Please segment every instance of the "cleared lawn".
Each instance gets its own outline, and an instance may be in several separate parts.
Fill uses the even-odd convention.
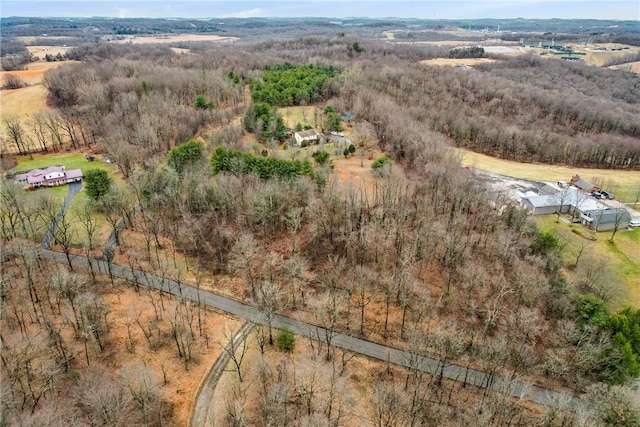
[[[293,106],[291,107],[278,108],[278,111],[282,116],[286,126],[291,129],[295,129],[297,122],[304,126],[307,125],[317,128],[321,123],[321,119],[320,117],[321,111],[317,108],[313,106]]]
[[[602,265],[609,269],[613,275],[611,282],[615,281],[624,285],[624,295],[612,304],[611,308],[618,309],[628,305],[640,309],[640,227],[632,230],[621,230],[616,233],[613,245],[609,241],[612,231],[594,233],[577,224],[570,225],[563,222],[555,223],[556,215],[533,216],[534,221],[544,230],[550,230],[567,242],[567,246],[562,252],[566,267],[573,267],[580,249],[584,244],[584,251],[578,264],[583,266],[594,258],[602,261]],[[579,269],[565,268],[568,279],[573,279]],[[595,237],[595,241],[582,236]]]
[[[462,149],[455,148],[463,165],[470,165],[478,169],[499,174],[525,179],[548,182],[563,181],[569,181],[573,175],[578,174],[583,178],[613,192],[618,200],[628,202],[633,202],[640,183],[640,171],[627,171],[604,169],[591,169],[542,164],[522,163],[500,159]]]
[[[25,171],[37,168],[44,168],[55,165],[64,165],[67,170],[72,169],[92,169],[96,168],[100,169],[104,169],[110,172],[115,172],[117,168],[115,164],[107,164],[97,160],[93,162],[88,162],[82,153],[72,152],[74,153],[52,154],[34,154],[33,159],[29,159],[29,156],[17,156],[18,165],[14,170],[21,171]]]

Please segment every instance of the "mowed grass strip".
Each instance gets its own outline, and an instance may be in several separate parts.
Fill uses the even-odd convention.
[[[602,185],[604,189],[613,192],[619,201],[628,202],[634,202],[636,194],[640,185],[640,171],[634,171],[603,169],[592,169],[543,164],[523,163],[496,158],[462,149],[454,148],[461,159],[463,165],[469,165],[481,170],[517,178],[548,182],[563,181],[569,181],[573,175],[578,174],[583,178],[597,185]]]
[[[534,221],[542,230],[551,231],[568,243],[562,253],[565,265],[570,268],[564,269],[570,281],[578,271],[572,269],[581,246],[584,245],[584,251],[579,263],[589,262],[589,258],[601,260],[606,267],[611,270],[614,280],[624,285],[625,295],[620,299],[612,304],[612,309],[618,309],[628,305],[640,309],[640,228],[629,230],[621,230],[616,233],[613,244],[609,242],[612,231],[594,233],[579,224],[570,225],[561,221],[556,224],[555,215],[543,215],[533,217]],[[595,241],[588,239],[589,236],[595,236]]]

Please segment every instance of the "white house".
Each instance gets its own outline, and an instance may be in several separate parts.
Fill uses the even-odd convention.
[[[294,137],[296,142],[296,146],[301,146],[304,141],[311,142],[318,142],[319,140],[319,136],[315,131],[311,130],[304,130],[306,131],[295,132]]]
[[[52,166],[45,169],[34,169],[25,173],[16,174],[16,181],[23,185],[30,185],[34,187],[48,186],[49,187],[63,185],[75,182],[79,182],[82,180],[83,176],[81,169],[77,169],[66,171],[64,166]]]

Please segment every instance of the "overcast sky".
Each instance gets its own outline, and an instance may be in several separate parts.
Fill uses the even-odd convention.
[[[143,0],[124,1],[118,0],[73,0],[69,1],[47,0],[0,0],[1,16],[36,16],[75,17],[101,16],[112,17],[172,17],[195,18],[230,17],[369,17],[373,18],[388,17],[438,19],[510,18],[539,18],[640,20],[640,0],[474,0],[398,0],[304,0],[292,1],[288,0],[218,1],[205,0],[169,1]]]

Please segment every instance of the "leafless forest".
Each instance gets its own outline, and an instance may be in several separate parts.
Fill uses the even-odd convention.
[[[195,276],[235,277],[233,295],[263,309],[267,316],[285,310],[331,331],[346,333],[439,359],[443,369],[452,363],[573,393],[593,403],[593,413],[576,413],[570,408],[538,408],[493,392],[463,390],[460,385],[410,368],[383,371],[368,383],[366,423],[379,426],[470,425],[639,425],[640,416],[622,386],[638,374],[639,339],[615,334],[626,319],[611,320],[603,304],[615,298],[618,288],[587,264],[575,262],[581,281],[569,282],[560,274],[562,242],[536,229],[525,214],[474,182],[448,147],[457,146],[507,159],[600,168],[640,168],[640,79],[637,75],[533,56],[502,57],[471,69],[424,66],[420,60],[447,55],[445,48],[383,43],[351,34],[339,33],[240,41],[225,45],[183,44],[189,54],[156,45],[91,44],[75,48],[68,57],[81,62],[50,70],[45,77],[51,111],[30,119],[38,144],[24,145],[19,126],[10,134],[19,152],[88,148],[112,157],[126,182],[94,205],[69,212],[66,220],[83,226],[57,228],[57,248],[68,254],[93,254],[91,215],[103,215],[110,224],[127,218],[127,231],[142,237],[140,248],[121,240],[119,254],[158,272],[171,263],[160,252],[189,257]],[[5,181],[2,188],[3,285],[2,290],[2,424],[9,425],[158,425],[171,425],[171,409],[143,366],[113,376],[98,367],[109,364],[109,311],[99,287],[110,286],[108,277],[56,268],[39,259],[31,240],[39,243],[56,208]],[[344,185],[327,167],[317,167],[313,177],[261,179],[246,173],[210,173],[210,156],[217,146],[250,151],[240,119],[250,104],[249,81],[260,77],[267,64],[333,66],[339,72],[303,103],[355,114],[359,150],[380,149],[395,161],[368,188]],[[287,364],[262,368],[261,390],[239,389],[226,420],[229,425],[359,425],[363,421],[344,414],[354,379],[348,368],[348,356],[333,347],[329,333],[306,369],[294,372]],[[196,329],[197,308],[176,302],[157,316],[170,318],[154,332],[151,323],[139,325],[152,351],[153,333],[164,334],[163,346],[173,347],[187,368],[193,349],[206,347],[206,338]],[[202,143],[203,156],[179,170],[166,165],[166,153],[197,135]],[[194,109],[194,100],[201,95],[215,108]],[[622,315],[637,329],[640,314],[630,311]],[[314,394],[315,374],[326,387]],[[271,143],[263,145],[269,156],[278,156]]]

